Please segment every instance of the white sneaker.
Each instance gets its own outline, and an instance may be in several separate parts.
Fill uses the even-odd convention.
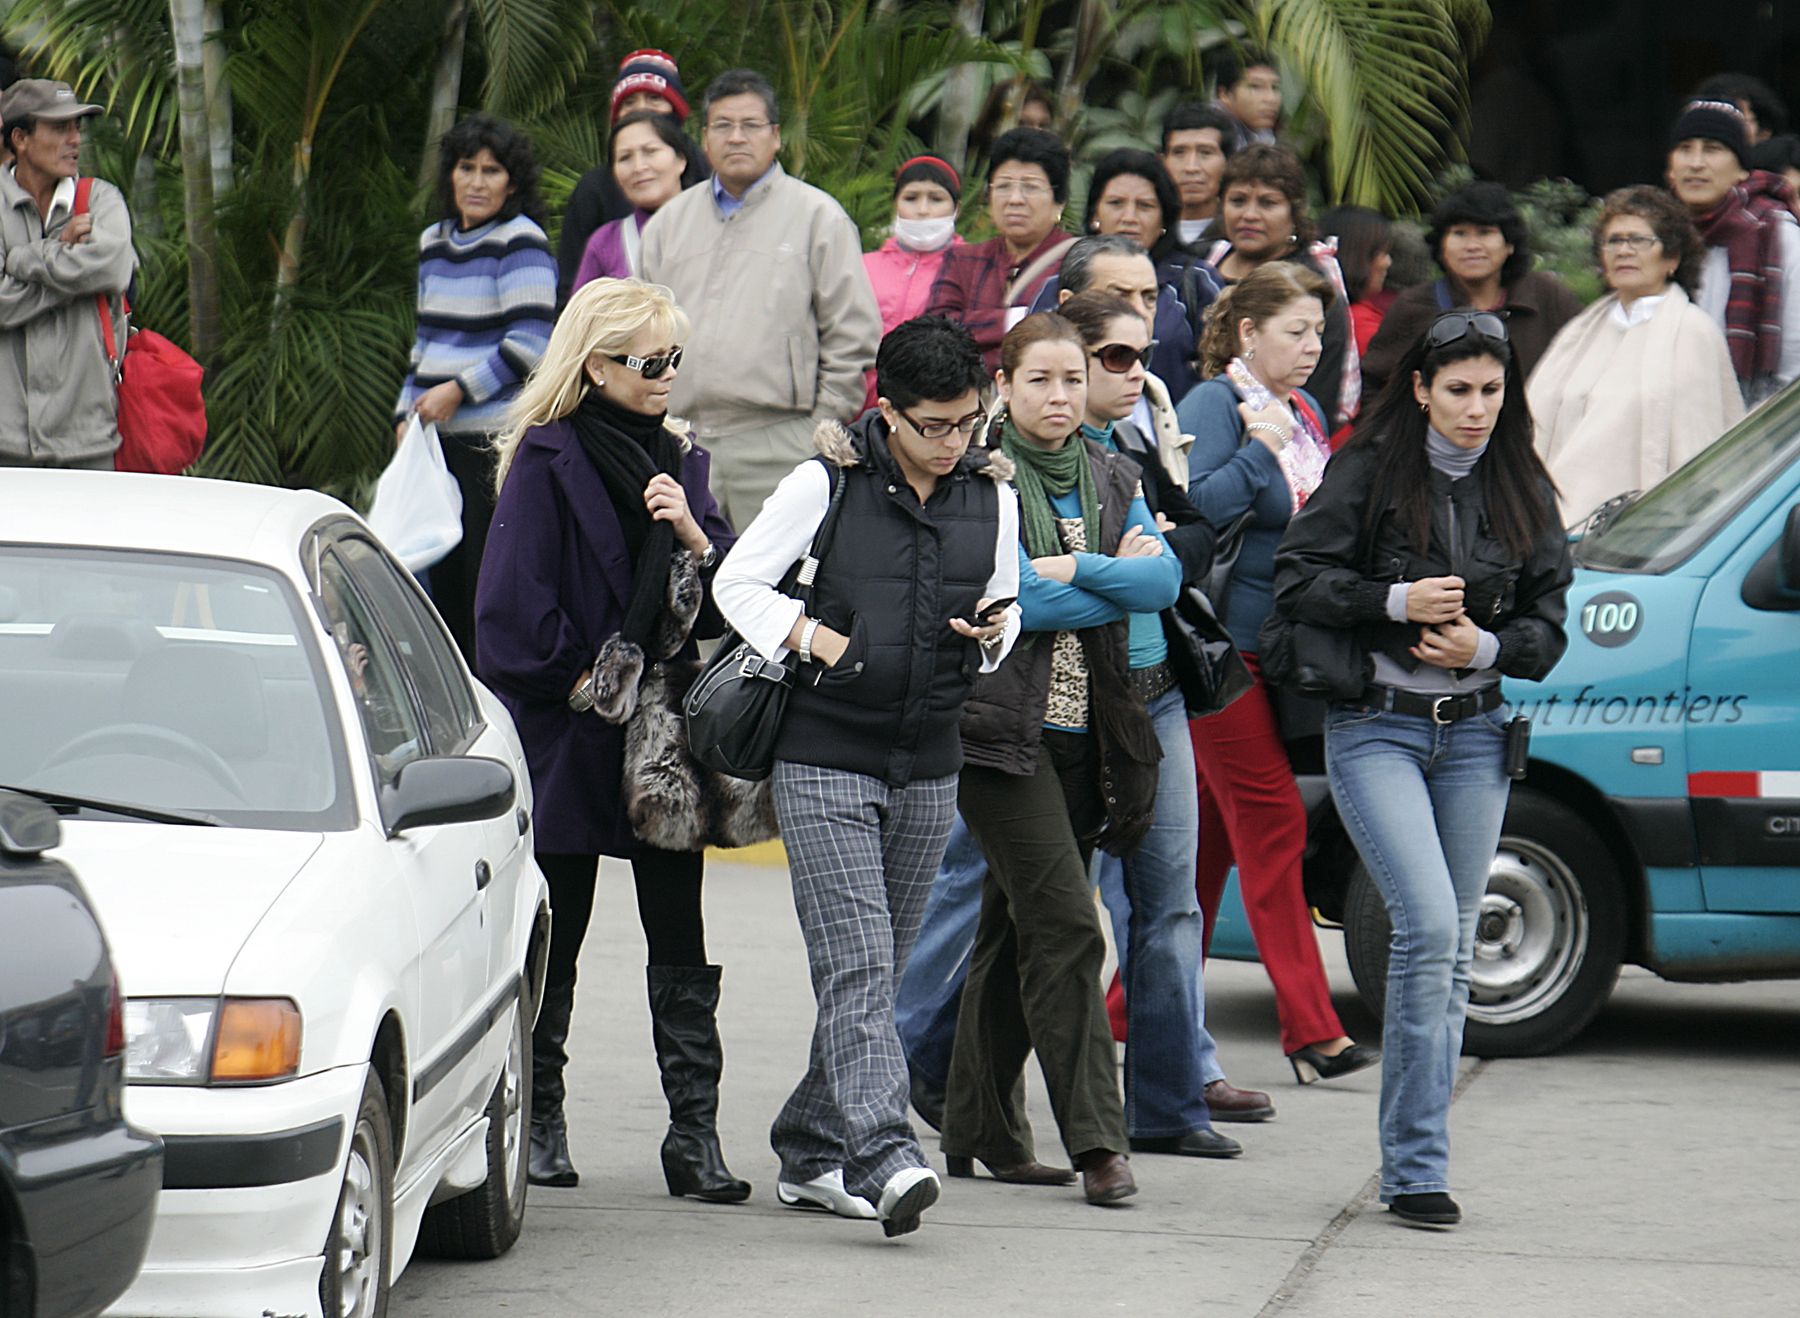
[[[883,1224],[884,1235],[892,1237],[918,1230],[921,1214],[939,1199],[940,1183],[932,1168],[904,1168],[892,1177],[881,1192],[876,1214]]]
[[[877,1210],[867,1199],[850,1193],[846,1190],[841,1169],[834,1169],[805,1183],[777,1182],[777,1200],[784,1206],[800,1209],[821,1209],[846,1218],[872,1220],[877,1217]]]

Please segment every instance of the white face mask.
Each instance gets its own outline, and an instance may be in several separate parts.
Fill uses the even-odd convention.
[[[893,233],[900,245],[912,251],[926,253],[935,252],[947,246],[955,236],[955,215],[936,218],[918,219],[895,218]]]

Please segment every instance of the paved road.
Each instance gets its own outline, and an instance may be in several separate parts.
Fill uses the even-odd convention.
[[[887,1242],[875,1225],[802,1214],[777,1205],[766,1125],[802,1067],[813,1015],[805,962],[783,870],[719,865],[708,876],[709,949],[725,967],[723,1140],[733,1169],[756,1184],[750,1203],[730,1208],[668,1198],[655,1156],[666,1118],[651,1051],[639,935],[628,876],[609,873],[582,968],[569,1117],[580,1188],[532,1191],[524,1237],[505,1259],[471,1266],[415,1261],[395,1291],[393,1318],[468,1318],[500,1314],[836,1317],[849,1311],[960,1315],[1162,1314],[1393,1318],[1397,1315],[1791,1315],[1800,1217],[1800,985],[1678,986],[1628,971],[1608,1011],[1576,1047],[1550,1059],[1467,1063],[1453,1119],[1453,1178],[1468,1221],[1444,1236],[1399,1228],[1374,1202],[1376,1073],[1299,1089],[1280,1053],[1271,993],[1259,966],[1216,962],[1207,972],[1212,1021],[1233,1080],[1274,1092],[1279,1116],[1267,1125],[1235,1128],[1248,1152],[1233,1163],[1141,1155],[1133,1160],[1142,1194],[1123,1210],[1092,1209],[1075,1192],[952,1180],[918,1234]],[[1352,1033],[1373,1038],[1333,934],[1322,936],[1338,1004]],[[1064,1160],[1034,1072],[1033,1117],[1045,1158]]]

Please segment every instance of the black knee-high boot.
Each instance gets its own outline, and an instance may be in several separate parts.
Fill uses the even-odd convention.
[[[577,1186],[580,1176],[570,1161],[564,1112],[566,1048],[573,1003],[575,982],[573,977],[561,985],[545,985],[543,1002],[533,1034],[533,1082],[528,1179],[533,1184],[557,1187]]]
[[[669,1194],[725,1203],[743,1202],[751,1192],[750,1184],[732,1176],[723,1159],[716,1128],[718,1090],[724,1058],[715,1020],[720,991],[720,966],[648,966],[647,981],[655,1050],[672,1123],[660,1149]]]

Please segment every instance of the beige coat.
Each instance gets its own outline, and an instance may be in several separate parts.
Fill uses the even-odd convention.
[[[1648,490],[1701,451],[1745,414],[1722,333],[1677,284],[1672,284],[1648,318],[1627,328],[1619,322],[1617,295],[1607,295],[1568,322],[1552,342],[1527,383],[1527,394],[1536,429],[1536,446],[1557,485],[1564,524],[1574,527],[1603,502],[1625,492]]]
[[[879,309],[864,267],[858,231],[840,205],[827,194],[785,174],[779,163],[746,193],[741,209],[722,216],[710,181],[687,189],[660,209],[642,232],[641,268],[647,281],[668,286],[692,323],[686,355],[674,387],[669,409],[694,424],[701,442],[801,418],[849,422],[863,410],[866,371],[872,368],[881,333]]]

